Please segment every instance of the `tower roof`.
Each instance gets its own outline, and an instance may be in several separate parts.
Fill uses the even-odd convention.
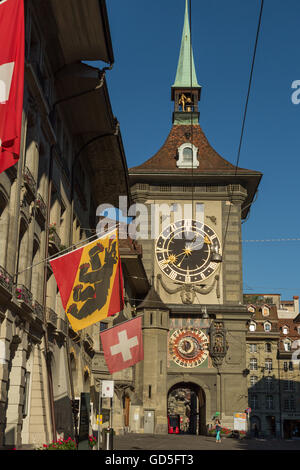
[[[186,0],[185,16],[184,20],[184,24],[182,36],[181,46],[177,70],[175,81],[172,88],[202,88],[198,83],[195,68],[192,46],[191,45],[191,36],[189,20],[188,7],[188,0]]]
[[[158,184],[190,185],[193,181],[197,184],[241,184],[247,191],[248,195],[242,207],[243,215],[243,219],[247,215],[261,179],[262,173],[253,170],[237,167],[219,155],[213,147],[209,143],[201,127],[199,124],[193,126],[183,125],[173,125],[171,129],[170,133],[165,142],[155,155],[142,164],[129,169],[130,182],[131,186],[139,182],[153,184]],[[192,169],[178,168],[177,163],[178,148],[183,144],[190,142],[198,148],[198,154],[199,166]]]

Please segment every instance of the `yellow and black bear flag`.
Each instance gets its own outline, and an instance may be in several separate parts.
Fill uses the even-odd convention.
[[[121,263],[119,252],[119,243],[117,235],[117,230],[109,234],[67,254],[56,258],[50,262],[59,290],[63,306],[67,316],[74,331],[78,331],[107,317],[115,314],[121,311],[124,307],[123,286]]]

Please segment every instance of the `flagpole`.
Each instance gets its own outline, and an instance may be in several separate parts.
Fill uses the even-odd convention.
[[[71,247],[76,247],[81,244],[88,241],[97,236],[99,238],[94,238],[96,239],[89,243],[92,243],[99,239],[100,240],[106,236],[107,236],[114,232],[116,229],[117,228],[113,229],[109,232],[105,233],[99,237],[97,234],[92,235],[92,236],[78,242],[78,243],[70,245],[70,246],[49,257],[45,258],[42,260],[36,263],[29,266],[23,270],[18,272],[14,274],[14,278],[15,277],[24,272],[47,261],[51,260],[51,261],[58,258],[66,255],[72,253],[78,249],[83,248],[88,245],[86,245],[69,251]],[[61,254],[59,253],[65,253],[63,254],[59,255]]]
[[[100,450],[101,436],[101,421],[102,405],[102,380],[100,380],[99,385],[99,392],[98,417],[98,450]]]

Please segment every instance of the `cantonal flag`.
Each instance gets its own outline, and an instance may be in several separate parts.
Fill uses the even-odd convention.
[[[58,286],[63,306],[67,316],[74,331],[78,331],[107,317],[115,314],[121,311],[124,307],[123,286],[121,263],[119,252],[119,243],[117,235],[117,230],[67,254],[54,259],[50,261],[51,266]]]
[[[25,39],[24,16],[24,9],[23,0],[0,0],[0,173],[16,163],[19,159],[20,151],[22,120],[24,86],[24,49]]]
[[[100,333],[100,336],[104,354],[108,369],[111,374],[132,366],[138,362],[144,359],[142,335],[142,317],[141,316],[122,323],[114,327],[108,329]]]

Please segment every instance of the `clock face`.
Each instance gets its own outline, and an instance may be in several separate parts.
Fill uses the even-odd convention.
[[[161,233],[157,240],[155,250],[157,261],[161,270],[170,278],[175,281],[183,283],[195,283],[200,282],[206,279],[214,273],[218,267],[218,263],[211,261],[212,250],[220,254],[221,245],[217,235],[210,227],[200,222],[192,220],[181,220],[172,224]]]
[[[208,356],[208,338],[202,331],[192,328],[182,328],[174,331],[171,336],[169,342],[169,353],[174,362],[180,366],[188,368],[196,367],[203,363]]]

